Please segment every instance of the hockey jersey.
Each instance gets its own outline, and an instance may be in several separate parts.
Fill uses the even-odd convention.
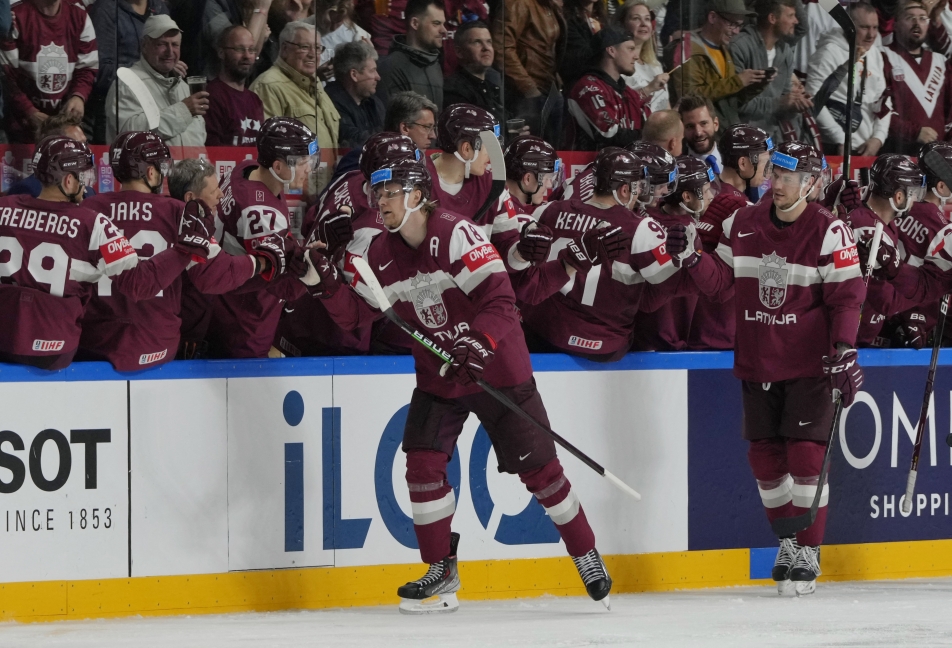
[[[884,74],[887,81],[887,93],[890,97],[894,112],[889,127],[890,140],[887,147],[889,151],[912,155],[917,155],[921,145],[917,140],[920,129],[926,126],[936,131],[940,140],[947,139],[952,105],[952,69],[946,57],[923,48],[921,57],[917,58],[894,42],[884,48]]]
[[[428,216],[426,238],[417,249],[408,246],[399,234],[385,234],[375,237],[367,252],[366,258],[396,312],[406,321],[445,348],[449,348],[458,336],[477,331],[490,337],[496,344],[494,360],[486,366],[482,379],[496,387],[516,386],[532,378],[532,367],[522,331],[519,327],[515,299],[503,261],[482,230],[465,217],[438,208]],[[341,327],[351,329],[380,316],[377,302],[358,274],[354,279],[355,290],[341,289],[324,301],[328,310]],[[445,398],[453,398],[481,391],[477,385],[464,386],[439,376],[443,361],[420,344],[413,346],[418,389]]]
[[[69,97],[76,95],[86,101],[96,79],[98,68],[98,53],[95,33],[91,20],[81,5],[71,2],[62,2],[57,16],[47,16],[38,10],[33,2],[20,2],[12,6],[13,22],[9,36],[0,42],[0,62],[6,78],[6,131],[12,142],[34,142],[34,129],[28,118],[36,109],[48,115],[55,114]]]
[[[689,272],[704,294],[713,295],[733,285],[735,290],[736,332],[733,373],[742,380],[765,383],[800,378],[822,376],[822,357],[833,353],[836,343],[855,344],[860,307],[866,295],[855,242],[851,228],[816,203],[810,203],[796,221],[780,230],[771,220],[772,202],[763,202],[743,208],[724,221],[722,238],[714,255],[705,254]]]
[[[588,201],[594,194],[595,186],[594,163],[590,163],[574,175],[571,180],[566,180],[560,188],[553,192],[549,202],[555,202],[561,200],[568,200],[572,198],[576,198],[584,202]]]
[[[18,195],[0,198],[0,258],[7,259],[0,267],[0,352],[21,356],[60,356],[62,360],[50,367],[56,369],[69,364],[79,344],[83,309],[89,299],[91,285],[104,280],[110,281],[112,290],[134,301],[150,299],[163,290],[182,272],[190,261],[192,254],[180,247],[173,247],[140,264],[134,248],[107,216],[83,206]]]
[[[617,81],[601,70],[591,70],[579,79],[568,95],[567,108],[573,120],[574,138],[568,138],[574,150],[594,151],[606,146],[625,146],[639,139],[643,125],[651,110],[621,76]]]

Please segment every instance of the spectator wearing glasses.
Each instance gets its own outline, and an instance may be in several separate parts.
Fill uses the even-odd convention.
[[[457,72],[446,79],[444,86],[444,106],[448,107],[458,103],[466,103],[480,107],[492,113],[501,124],[504,120],[504,110],[501,102],[500,89],[502,79],[498,72],[492,68],[494,53],[492,37],[487,24],[480,21],[472,21],[463,24],[456,32],[454,43],[458,61]]]
[[[333,59],[335,80],[327,85],[326,90],[341,116],[339,140],[342,147],[354,149],[362,147],[367,138],[382,130],[385,108],[382,102],[375,94],[380,77],[377,71],[376,52],[369,43],[358,41],[339,46]]]
[[[681,38],[671,41],[664,49],[665,68],[670,70],[669,93],[672,104],[676,104],[679,98],[686,94],[694,94],[708,98],[714,103],[717,115],[722,124],[733,124],[740,121],[737,106],[746,102],[764,90],[765,72],[761,69],[737,70],[728,45],[744,26],[747,17],[757,15],[746,8],[743,0],[713,0],[705,21],[701,28],[684,34]]]
[[[207,146],[254,146],[264,118],[263,104],[258,95],[247,89],[245,85],[254,66],[256,55],[253,36],[247,28],[236,24],[222,32],[218,49],[221,71],[217,78],[208,83],[209,107],[206,117]]]
[[[298,21],[289,23],[280,33],[280,55],[274,66],[260,76],[252,83],[250,90],[261,97],[266,120],[276,116],[293,117],[317,134],[321,149],[337,149],[338,145],[340,115],[316,75],[317,62],[324,49],[313,25]]]
[[[384,122],[384,131],[393,132],[410,137],[419,150],[423,152],[432,147],[437,132],[436,119],[438,111],[436,105],[427,98],[411,91],[394,94],[389,103]]]
[[[443,103],[443,75],[439,58],[447,32],[443,3],[439,0],[409,0],[405,12],[407,34],[394,36],[388,56],[380,60],[379,72],[381,77],[380,92],[385,102],[394,92],[412,90],[428,98],[441,110]]]

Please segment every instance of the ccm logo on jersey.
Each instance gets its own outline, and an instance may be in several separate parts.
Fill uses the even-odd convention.
[[[134,249],[125,237],[120,237],[110,241],[104,245],[100,246],[100,251],[107,265],[131,255],[137,254]]]
[[[160,352],[156,352],[147,354],[142,354],[139,359],[139,365],[145,365],[154,363],[163,359],[167,356],[167,349]]]
[[[479,268],[492,261],[501,259],[495,247],[491,244],[487,243],[467,253],[463,256],[463,260],[466,266],[471,272],[475,272]]]
[[[568,341],[568,345],[594,351],[602,348],[603,342],[601,341],[590,340],[572,335]]]
[[[835,268],[842,268],[859,264],[859,258],[858,251],[855,245],[848,248],[834,251],[834,264]]]
[[[57,352],[63,349],[65,345],[65,341],[61,340],[43,340],[37,339],[33,341],[32,349],[33,351],[46,352]]]

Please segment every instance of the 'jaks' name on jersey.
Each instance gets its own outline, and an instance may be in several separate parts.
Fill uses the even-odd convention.
[[[110,208],[111,212],[110,216],[112,221],[150,221],[152,218],[151,204],[138,202],[126,202],[111,203]]]

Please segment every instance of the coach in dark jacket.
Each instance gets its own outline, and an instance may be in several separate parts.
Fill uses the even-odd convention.
[[[368,137],[382,130],[385,111],[384,103],[375,95],[378,82],[380,78],[377,72],[376,58],[377,54],[373,47],[362,41],[355,41],[337,47],[333,61],[335,80],[327,85],[325,89],[340,114],[339,135],[339,146],[346,148],[361,148]]]
[[[380,61],[379,72],[381,79],[380,98],[386,102],[391,94],[411,90],[428,98],[441,109],[443,105],[443,76],[439,55],[447,32],[442,2],[438,0],[408,0],[405,12],[407,31],[406,36],[395,36],[391,45],[389,54]]]
[[[444,81],[444,107],[460,103],[472,104],[490,111],[501,124],[505,118],[500,93],[501,77],[498,72],[491,67],[494,59],[492,36],[487,25],[480,21],[466,22],[457,30],[454,43],[458,61],[457,72]]]

